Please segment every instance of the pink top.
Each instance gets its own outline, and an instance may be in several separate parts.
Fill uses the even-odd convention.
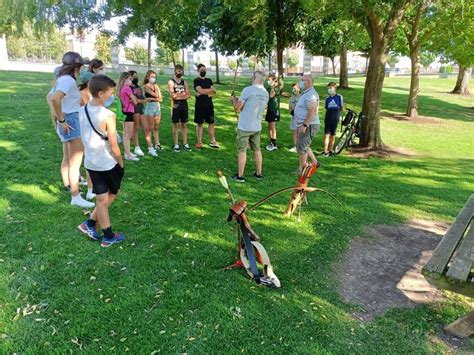
[[[120,96],[122,107],[122,112],[127,113],[134,113],[135,111],[133,103],[130,98],[133,93],[131,87],[125,85],[121,88],[120,92]]]

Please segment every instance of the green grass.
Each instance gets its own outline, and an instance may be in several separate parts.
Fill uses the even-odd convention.
[[[414,216],[451,222],[474,189],[473,99],[445,94],[455,84],[452,79],[421,78],[420,114],[442,118],[441,124],[414,124],[382,119],[382,136],[385,144],[405,147],[418,153],[415,157],[386,160],[374,159],[355,159],[344,155],[325,161],[311,183],[335,194],[345,204],[342,209],[323,194],[313,195],[300,224],[281,215],[289,196],[281,196],[248,215],[251,223],[262,238],[283,287],[277,291],[257,287],[245,277],[243,271],[221,271],[235,259],[235,237],[225,220],[229,202],[216,177],[216,169],[222,169],[228,176],[236,171],[235,136],[235,117],[228,101],[231,85],[229,77],[221,86],[215,101],[218,125],[216,133],[222,149],[172,153],[169,99],[165,94],[161,132],[164,149],[157,160],[147,156],[137,163],[127,163],[122,191],[111,209],[114,230],[126,232],[127,240],[123,245],[104,250],[81,235],[75,227],[85,218],[80,210],[69,205],[69,196],[62,191],[59,173],[61,146],[52,128],[44,98],[50,87],[50,74],[4,72],[0,73],[0,150],[2,166],[0,195],[0,351],[39,353],[83,350],[88,351],[191,353],[255,352],[264,353],[443,353],[446,349],[442,343],[432,340],[445,324],[467,311],[467,302],[455,297],[443,305],[418,307],[412,310],[393,309],[365,325],[351,318],[351,308],[337,294],[332,265],[341,258],[351,238],[362,233],[362,226],[377,223],[401,223]],[[297,167],[297,156],[282,149],[275,153],[264,152],[264,180],[238,185],[230,182],[234,195],[253,203],[270,192],[294,183],[295,177],[289,173]],[[387,78],[383,98],[383,111],[404,112],[409,78]],[[359,110],[363,91],[363,77],[350,81],[355,89],[342,92],[348,106]],[[285,111],[279,130],[281,147],[290,146],[289,116]],[[317,90],[323,94],[328,78],[316,78]],[[189,124],[190,143],[195,143],[194,124]],[[322,138],[319,133],[314,146],[320,151]],[[247,176],[253,171],[253,161],[249,158]],[[159,83],[164,87],[167,78],[160,77]],[[238,82],[240,91],[248,80]]]

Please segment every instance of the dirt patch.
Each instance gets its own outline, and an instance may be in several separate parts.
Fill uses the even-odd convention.
[[[390,113],[382,113],[383,117],[389,119],[410,123],[423,124],[441,124],[444,122],[440,119],[435,117],[427,116],[422,116],[420,115],[416,117],[412,118],[406,116],[406,115]]]
[[[391,226],[387,225],[375,225],[366,227],[366,232],[373,238],[366,238],[356,237],[352,239],[350,247],[343,261],[337,268],[338,279],[341,280],[339,291],[344,300],[349,303],[362,307],[362,310],[353,311],[353,316],[361,320],[371,320],[374,316],[383,314],[388,308],[411,308],[418,304],[428,304],[443,301],[444,297],[441,291],[429,285],[421,273],[421,269],[425,264],[447,229],[447,225],[443,223],[421,220],[411,220],[408,224]]]
[[[385,146],[384,147],[375,149],[368,148],[364,148],[352,147],[348,154],[352,157],[359,158],[363,158],[376,157],[386,159],[391,159],[397,157],[409,157],[416,156],[416,153],[408,149],[402,148],[397,148]]]

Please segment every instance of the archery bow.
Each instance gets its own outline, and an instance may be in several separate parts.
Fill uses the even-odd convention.
[[[236,68],[235,68],[233,81],[231,97],[234,97],[235,95],[235,88],[237,76],[237,72],[239,65],[239,60],[237,60],[236,64]],[[239,117],[236,109],[234,105],[234,111],[237,121]]]

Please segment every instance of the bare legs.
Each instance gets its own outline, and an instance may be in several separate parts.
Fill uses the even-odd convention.
[[[299,155],[299,168],[301,172],[304,165],[307,161],[308,157],[310,158],[313,164],[317,164],[318,161],[317,161],[316,157],[313,152],[311,148],[307,148],[309,149],[304,153]]]
[[[159,145],[160,144],[159,133],[159,128],[161,121],[161,116],[156,116],[152,117],[153,126],[153,130],[154,140],[155,144]]]
[[[185,123],[181,123],[181,132],[183,145],[186,145],[187,143],[187,124]],[[174,145],[178,145],[178,139],[179,123],[173,123],[173,139]]]
[[[108,193],[104,193],[96,196],[96,206],[90,217],[93,220],[97,221],[102,229],[110,228],[110,221],[108,208],[116,198],[115,194]]]
[[[69,155],[68,142],[64,142],[63,145],[63,157],[60,168],[61,176],[63,183],[64,187],[70,187],[69,178]]]
[[[200,124],[198,123],[196,127],[197,142],[198,144],[202,144],[203,129],[203,125],[202,123]],[[209,124],[208,126],[208,130],[209,138],[211,143],[216,143],[215,136],[215,125],[213,124]]]
[[[82,162],[83,154],[83,147],[80,137],[71,141],[67,142],[68,162],[68,175],[70,190],[73,197],[79,195],[79,185],[80,167]]]
[[[276,122],[268,122],[268,126],[269,134],[270,139],[276,140],[277,136],[276,126]]]
[[[126,122],[128,121],[124,122],[124,131],[123,144],[126,158],[127,157],[131,157],[130,144],[130,139],[132,138],[134,129],[134,122]]]
[[[139,143],[138,134],[140,124],[142,116],[141,114],[137,113],[136,112],[133,116],[133,139],[134,145],[135,147],[139,147]]]
[[[333,150],[333,148],[335,140],[335,135],[333,135],[325,134],[324,139],[324,153],[327,153]]]
[[[245,151],[239,151],[238,156],[238,176],[240,177],[244,176],[244,172],[246,164],[247,158],[247,156]],[[261,176],[262,172],[262,164],[263,160],[262,155],[260,150],[256,151],[254,151],[254,156],[256,167],[256,174]]]

